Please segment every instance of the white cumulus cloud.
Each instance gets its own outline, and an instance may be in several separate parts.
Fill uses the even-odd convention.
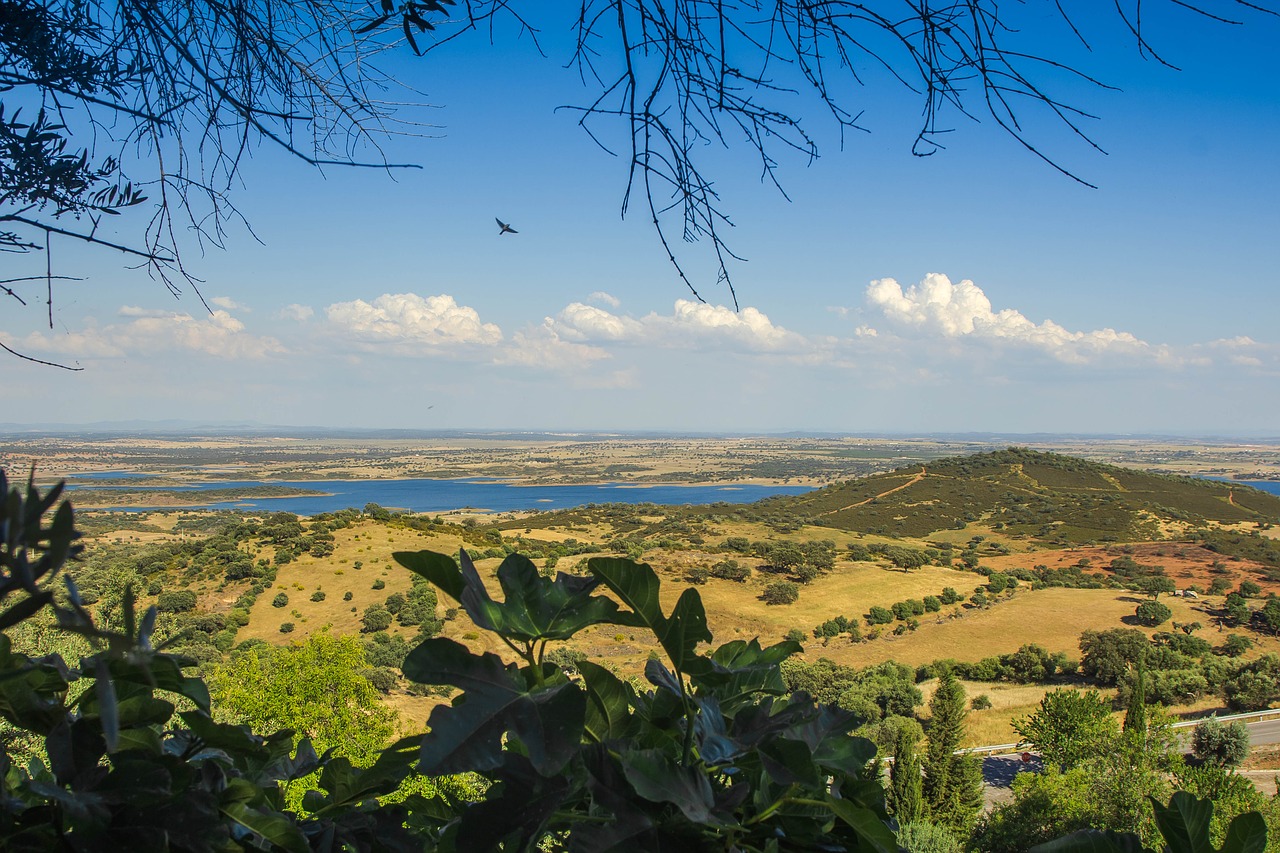
[[[326,310],[327,320],[334,331],[366,345],[386,344],[400,352],[410,354],[443,347],[463,345],[489,346],[500,343],[503,338],[502,330],[495,324],[482,322],[477,311],[469,306],[459,305],[452,296],[446,294],[424,297],[411,293],[384,294],[369,302],[358,300],[332,304]]]
[[[538,368],[543,370],[576,372],[594,363],[611,357],[608,352],[597,346],[565,338],[551,319],[547,318],[542,325],[527,332],[515,332],[509,347],[504,348],[495,360],[497,364]]]
[[[896,280],[888,277],[871,282],[866,291],[867,303],[898,326],[952,339],[968,338],[1026,345],[1039,349],[1064,362],[1087,362],[1105,354],[1143,354],[1163,362],[1176,360],[1165,347],[1155,347],[1129,333],[1107,328],[1091,331],[1071,331],[1049,319],[1037,324],[1016,310],[1007,308],[996,311],[982,289],[969,280],[954,283],[945,275],[931,272],[923,281],[904,290]]]
[[[544,323],[563,339],[599,343],[623,342],[670,348],[726,348],[758,352],[791,352],[808,349],[808,341],[802,336],[772,323],[766,314],[751,306],[736,312],[726,306],[710,305],[682,299],[676,301],[671,314],[651,313],[640,319],[612,313],[603,309],[581,303],[570,303],[555,319],[549,318]]]
[[[254,335],[246,331],[244,324],[225,310],[216,310],[211,314],[194,316],[188,313],[158,311],[125,306],[118,313],[126,321],[99,327],[95,323],[63,335],[34,333],[24,338],[23,345],[31,350],[77,357],[123,357],[133,355],[149,355],[166,351],[188,351],[229,358],[258,359],[286,351],[276,338]]]

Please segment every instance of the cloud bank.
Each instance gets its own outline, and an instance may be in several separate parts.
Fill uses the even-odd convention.
[[[1131,334],[1108,328],[1092,331],[1071,331],[1049,319],[1037,324],[1015,309],[1007,308],[996,311],[982,289],[968,279],[954,284],[946,275],[931,272],[920,283],[904,289],[894,278],[884,278],[871,282],[866,291],[866,301],[869,307],[900,328],[949,339],[972,339],[1027,346],[1040,350],[1063,362],[1080,363],[1095,361],[1110,354],[1147,355],[1162,360],[1171,357],[1166,347],[1155,347]],[[874,329],[862,327],[862,335],[874,333]]]

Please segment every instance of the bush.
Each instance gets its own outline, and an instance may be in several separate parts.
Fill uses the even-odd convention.
[[[1241,764],[1249,754],[1249,734],[1243,721],[1234,721],[1226,725],[1215,717],[1211,717],[1194,726],[1192,741],[1192,751],[1195,756],[1205,763],[1220,767],[1235,767]]]
[[[288,606],[289,601],[288,594],[281,592],[276,594],[271,603],[273,607],[282,608]]]
[[[924,597],[923,602],[924,608],[926,612],[939,612],[942,605],[940,598],[936,596],[929,595]]]
[[[345,592],[343,597],[343,601],[351,601],[353,598],[353,593],[350,591]]]
[[[730,559],[718,562],[711,567],[710,572],[712,577],[740,582],[745,582],[751,574],[751,567],[740,564],[735,560]]]
[[[904,824],[897,831],[897,843],[908,853],[961,853],[963,848],[954,836],[945,828],[923,821]]]
[[[1169,620],[1172,616],[1172,611],[1165,605],[1157,601],[1145,601],[1135,609],[1135,615],[1140,624],[1149,627],[1155,627]]]
[[[685,574],[685,580],[694,585],[702,585],[706,583],[710,576],[710,571],[705,567],[697,566],[689,569]]]
[[[581,662],[588,660],[588,656],[580,651],[561,646],[548,653],[545,657],[546,662],[552,663],[558,666],[563,670],[576,673]]]
[[[970,705],[972,710],[984,710],[992,708],[992,702],[987,694],[980,694],[972,698]]]
[[[1233,658],[1241,656],[1253,647],[1253,642],[1247,637],[1234,633],[1228,635],[1222,647],[1223,654]]]
[[[376,590],[380,590],[385,588],[385,582],[381,579],[376,579],[372,585],[372,589]]]
[[[799,597],[799,586],[795,583],[788,581],[777,581],[766,586],[761,596],[762,601],[770,605],[781,605],[794,603]]]
[[[371,684],[378,692],[385,694],[390,693],[396,686],[399,680],[395,672],[387,667],[371,667],[359,671]]]
[[[320,602],[326,600],[326,593],[322,591],[318,590],[311,595],[310,600],[313,602]]]
[[[290,622],[282,622],[279,627],[279,633],[289,633],[293,632],[295,628],[294,623]]]
[[[869,610],[865,617],[867,624],[873,626],[877,625],[888,624],[894,621],[894,614],[889,610],[879,606],[872,606]]]
[[[197,602],[197,594],[191,590],[181,590],[160,593],[156,605],[158,612],[184,612],[193,610]]]
[[[387,630],[392,623],[392,614],[382,604],[374,604],[367,607],[363,615],[361,633],[370,633]]]

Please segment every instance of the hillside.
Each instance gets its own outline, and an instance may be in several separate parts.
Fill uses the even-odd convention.
[[[834,485],[802,496],[766,499],[753,507],[758,516],[791,516],[817,526],[903,537],[925,537],[980,521],[994,529],[1057,544],[1156,540],[1210,523],[1280,522],[1280,498],[1246,486],[1186,477],[1147,473],[1051,453],[1014,448],[994,452],[944,459]]]

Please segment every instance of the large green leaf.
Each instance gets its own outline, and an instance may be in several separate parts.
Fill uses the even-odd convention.
[[[559,573],[554,580],[542,576],[531,561],[518,554],[509,555],[497,569],[497,578],[504,594],[504,601],[498,602],[491,597],[469,555],[464,550],[459,553],[459,568],[446,556],[429,552],[408,553],[400,552],[394,555],[399,562],[437,585],[447,594],[454,597],[477,625],[509,639],[526,641],[567,639],[589,625],[616,621],[618,604],[607,597],[590,595],[599,584],[598,580]]]
[[[701,692],[710,692],[728,712],[744,702],[749,702],[758,694],[784,695],[788,692],[779,664],[802,649],[798,643],[787,641],[762,649],[756,638],[749,641],[735,640],[718,647],[710,657],[710,668],[698,674],[692,681]]]
[[[1210,841],[1210,824],[1213,814],[1213,802],[1207,799],[1202,800],[1185,791],[1178,791],[1173,794],[1167,807],[1152,799],[1155,818],[1170,853],[1218,853]],[[1255,812],[1238,816],[1232,821],[1222,853],[1260,853],[1266,848],[1266,828],[1260,814]]]
[[[548,671],[557,675],[541,685],[530,685],[525,673],[492,654],[474,655],[465,646],[445,638],[433,638],[423,642],[407,656],[402,669],[409,679],[420,683],[453,685],[465,691],[449,706],[437,706],[429,720],[430,731],[422,740],[421,767],[429,776],[500,767],[503,759],[503,735],[509,733],[521,742],[532,764],[543,774],[557,773],[572,756],[582,738],[586,702],[583,691],[549,666]]]
[[[425,578],[460,604],[465,585],[462,574],[452,557],[432,551],[424,550],[415,552],[393,552],[392,557],[398,562],[415,573]]]
[[[626,778],[638,795],[652,802],[665,802],[673,804],[692,822],[702,825],[718,825],[722,822],[712,811],[715,804],[712,790],[705,773],[694,767],[678,764],[659,749],[628,751],[619,757]]]
[[[547,821],[563,802],[570,791],[570,780],[561,774],[550,778],[539,775],[525,758],[513,752],[507,752],[503,766],[494,775],[495,784],[484,801],[471,806],[463,813],[457,836],[457,850],[462,851],[486,851],[503,849],[514,850],[537,850]]]
[[[647,627],[659,641],[678,671],[688,674],[704,672],[711,668],[709,660],[696,654],[697,643],[712,641],[700,595],[691,588],[684,590],[669,618],[663,614],[660,601],[660,580],[649,565],[620,558],[591,558],[588,562],[588,570],[607,585],[632,612],[619,614],[616,623]]]
[[[292,853],[310,853],[311,848],[302,832],[286,817],[277,813],[265,813],[257,810],[240,801],[226,803],[221,810],[227,817],[274,845]]]
[[[1261,814],[1255,811],[1236,816],[1231,822],[1222,849],[1222,853],[1260,853],[1267,849],[1267,826]]]
[[[588,661],[580,661],[577,666],[585,687],[587,700],[585,716],[585,730],[596,741],[601,742],[625,735],[630,719],[630,688],[611,672],[603,667]]]
[[[847,800],[828,797],[828,805],[838,818],[850,827],[869,848],[880,853],[898,853],[898,846],[895,834],[875,812]]]

